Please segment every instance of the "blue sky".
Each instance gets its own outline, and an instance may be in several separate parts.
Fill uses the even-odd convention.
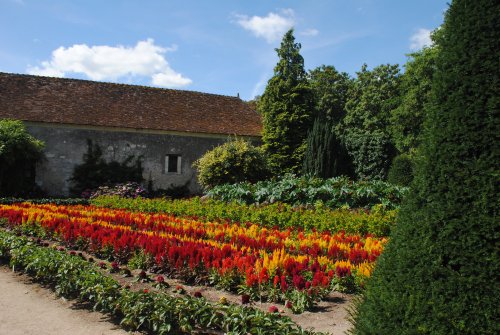
[[[448,0],[308,0],[296,1],[248,0],[146,0],[140,1],[94,0],[0,0],[0,72],[25,73],[182,89],[234,96],[238,94],[246,101],[262,93],[277,61],[275,48],[279,46],[281,38],[290,27],[294,27],[296,41],[302,44],[301,52],[308,70],[324,64],[333,66],[352,75],[365,63],[371,68],[380,64],[391,63],[404,64],[408,53],[429,43],[428,34],[442,23]]]

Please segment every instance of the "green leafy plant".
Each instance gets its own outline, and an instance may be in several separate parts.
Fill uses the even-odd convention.
[[[28,133],[22,121],[3,119],[0,122],[0,197],[11,196],[16,196],[39,195],[36,190],[35,179],[35,165],[42,157],[42,151],[45,144],[41,141],[36,139]]]
[[[249,142],[240,138],[234,138],[206,153],[192,165],[198,170],[198,181],[205,189],[209,189],[221,184],[243,182],[243,181],[254,182],[265,179],[269,174],[266,158],[261,148],[255,147]]]

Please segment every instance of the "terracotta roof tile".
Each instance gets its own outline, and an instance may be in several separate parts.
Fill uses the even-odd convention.
[[[260,136],[262,127],[261,117],[240,98],[182,90],[176,90],[81,80],[4,73],[0,73],[0,118],[11,118],[26,121],[99,126],[171,131],[250,136]]]

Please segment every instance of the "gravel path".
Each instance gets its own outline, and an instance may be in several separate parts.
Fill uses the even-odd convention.
[[[63,299],[57,298],[53,292],[36,284],[31,283],[27,277],[14,273],[5,266],[0,266],[0,335],[109,335],[139,334],[137,333],[128,333],[109,321],[107,317],[99,313],[75,308],[74,304]]]

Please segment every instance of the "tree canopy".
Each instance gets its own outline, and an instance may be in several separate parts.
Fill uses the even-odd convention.
[[[23,196],[33,191],[35,174],[35,167],[36,163],[42,156],[43,142],[36,139],[28,133],[24,125],[21,121],[4,119],[0,121],[0,196]]]
[[[267,153],[271,170],[276,175],[288,172],[299,172],[302,167],[306,143],[307,132],[311,127],[313,119],[313,113],[312,94],[304,67],[304,60],[300,53],[301,43],[295,43],[293,30],[289,30],[283,37],[280,48],[276,49],[279,59],[274,69],[274,75],[269,81],[258,105],[258,110],[263,117],[263,134],[262,139],[264,148]]]

